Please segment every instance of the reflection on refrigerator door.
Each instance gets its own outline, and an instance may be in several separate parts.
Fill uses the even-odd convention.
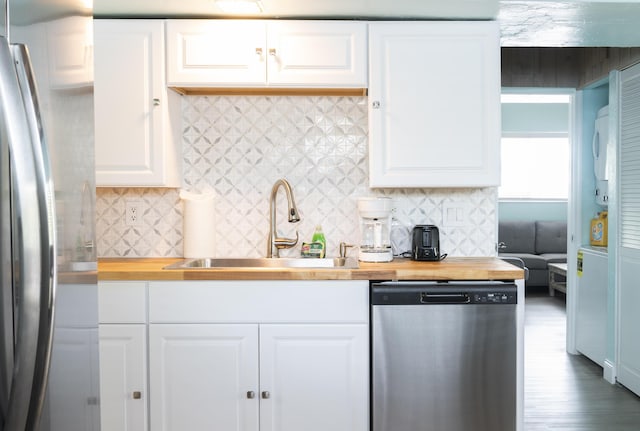
[[[100,429],[99,391],[97,282],[94,217],[95,205],[92,51],[92,8],[78,1],[10,0],[4,4],[3,14],[9,12],[10,32],[0,28],[0,270],[0,430],[87,431]]]

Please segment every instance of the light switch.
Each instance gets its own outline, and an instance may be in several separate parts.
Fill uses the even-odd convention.
[[[453,203],[443,205],[443,226],[456,227],[461,227],[466,225],[467,215],[467,207],[463,204],[459,204]]]

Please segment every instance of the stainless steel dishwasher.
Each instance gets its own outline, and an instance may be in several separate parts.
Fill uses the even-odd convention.
[[[514,282],[371,282],[372,362],[372,431],[514,431],[516,427],[517,357],[517,322],[516,318],[517,290]]]

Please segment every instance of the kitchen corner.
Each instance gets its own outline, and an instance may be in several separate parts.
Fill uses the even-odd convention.
[[[471,338],[498,348],[489,349],[507,365],[500,389],[483,379],[450,388],[453,411],[446,419],[461,429],[457,411],[477,411],[478,398],[496,400],[464,421],[505,424],[504,430],[522,431],[524,271],[496,257],[497,189],[499,182],[500,67],[499,30],[495,21],[433,21],[417,22],[342,20],[194,20],[96,19],[96,64],[111,64],[129,58],[127,75],[96,77],[96,105],[111,115],[96,115],[97,226],[101,353],[103,360],[104,420],[121,430],[123,392],[140,401],[129,413],[144,422],[140,428],[211,429],[286,429],[367,431],[374,427],[372,361],[375,329],[387,325],[371,319],[373,306],[383,305],[394,314],[394,303],[373,304],[374,283],[403,283],[422,312],[440,316],[453,306],[463,317],[456,328],[463,346]],[[211,197],[210,217],[205,217],[209,255],[192,264],[181,259],[187,255],[185,220],[179,189]],[[393,257],[391,230],[417,226],[422,248],[411,256],[422,261]],[[482,349],[461,352],[461,363],[493,365],[495,356],[485,356]],[[358,266],[334,263],[354,259],[342,244],[360,245]],[[421,381],[420,390],[435,396],[441,392]],[[121,80],[130,103],[122,106]],[[318,251],[325,269],[318,258],[300,257]],[[479,375],[494,376],[492,370],[481,368]],[[158,62],[161,66],[150,71],[145,65]],[[408,244],[395,255],[408,255]],[[447,348],[434,353],[446,358]],[[146,119],[131,125],[131,117]]]

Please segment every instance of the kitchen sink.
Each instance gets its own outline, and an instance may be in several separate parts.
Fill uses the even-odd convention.
[[[192,259],[186,259],[164,267],[164,269],[207,269],[230,268],[319,268],[352,269],[358,268],[358,261],[354,258],[253,258],[196,258]]]

